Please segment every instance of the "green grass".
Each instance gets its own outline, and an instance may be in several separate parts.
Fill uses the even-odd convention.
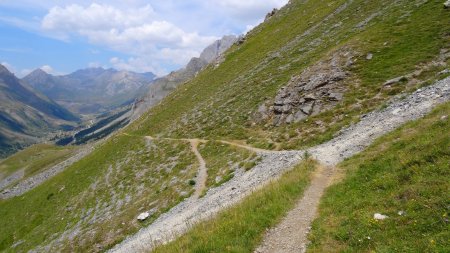
[[[245,166],[246,164],[246,171],[256,166],[257,157],[254,153],[244,149],[213,141],[208,142],[200,145],[199,150],[205,160],[208,174],[206,186],[209,187],[219,186],[232,178],[236,170]],[[251,168],[247,163],[253,162]]]
[[[66,159],[77,151],[77,148],[71,146],[61,147],[50,144],[38,144],[27,148],[15,154],[0,162],[0,180],[1,180],[18,171],[24,169],[24,178],[34,175],[50,167],[59,163]]]
[[[446,67],[441,66],[417,77],[419,83],[399,85],[390,89],[384,89],[382,84],[389,79],[410,73],[424,64],[437,58],[441,49],[450,47],[448,27],[450,16],[440,0],[424,1],[392,1],[388,0],[372,1],[354,0],[342,12],[329,16],[346,1],[294,1],[277,15],[252,31],[243,45],[232,47],[226,56],[226,60],[217,68],[209,67],[190,82],[180,86],[159,105],[155,107],[132,126],[129,131],[153,136],[192,137],[248,140],[250,144],[265,148],[298,149],[327,141],[338,131],[353,122],[358,121],[361,115],[377,108],[391,97],[402,92],[409,92],[425,84],[429,84],[437,79],[436,73]],[[327,58],[342,47],[347,47],[356,55],[355,64],[348,69],[351,74],[344,85],[347,90],[343,102],[333,109],[310,118],[299,123],[275,127],[264,123],[254,124],[252,116],[263,102],[274,97],[279,88],[286,85],[292,76],[299,75],[307,67]],[[374,13],[380,13],[362,29],[355,28],[358,24]],[[322,22],[318,28],[305,33],[316,22]],[[374,57],[371,61],[365,59],[368,52],[373,53]],[[325,127],[316,127],[316,121],[322,121]]]
[[[308,160],[296,166],[293,170],[288,172],[279,179],[271,183],[267,186],[244,199],[241,203],[222,212],[215,218],[195,226],[189,232],[173,242],[163,246],[158,247],[154,252],[181,252],[185,253],[192,252],[252,252],[255,247],[260,243],[266,230],[280,221],[284,214],[293,207],[298,199],[302,194],[309,182],[311,174],[316,166],[315,162]]]
[[[164,141],[147,142],[141,137],[116,136],[112,138],[88,156],[41,185],[19,197],[0,201],[0,251],[14,252],[19,251],[27,251],[43,244],[47,244],[59,238],[62,240],[49,249],[43,250],[79,252],[93,251],[94,244],[97,249],[106,249],[149,223],[161,214],[193,193],[193,187],[188,182],[196,176],[198,164],[187,143]],[[144,223],[137,222],[136,218],[139,213],[153,208],[156,213]],[[65,230],[73,232],[80,231],[71,238],[61,235]],[[14,248],[9,248],[15,243],[20,243]]]
[[[249,34],[244,44],[232,47],[225,56],[226,60],[218,67],[209,66],[188,83],[181,85],[170,95],[124,131],[134,135],[191,138],[241,140],[255,146],[274,149],[296,149],[327,141],[341,128],[359,120],[360,115],[379,108],[394,95],[433,83],[444,66],[433,68],[417,77],[418,83],[402,83],[389,90],[382,87],[383,82],[390,78],[406,74],[438,57],[440,49],[450,48],[449,31],[450,15],[442,6],[442,0],[416,1],[405,0],[353,1],[339,13],[330,15],[348,0],[310,1],[293,0],[291,4]],[[98,147],[93,153],[42,185],[20,197],[0,202],[0,251],[27,251],[41,245],[46,245],[60,237],[65,230],[81,231],[72,238],[66,237],[59,243],[54,244],[53,251],[69,251],[74,252],[101,250],[109,247],[140,228],[151,223],[154,218],[192,193],[193,187],[188,181],[194,178],[198,164],[187,143],[164,141],[154,141],[155,146],[146,143],[143,138],[117,135]],[[342,47],[350,48],[357,55],[354,66],[349,68],[350,76],[344,85],[348,89],[343,102],[334,108],[299,123],[277,127],[255,123],[252,116],[264,101],[273,99],[279,89],[310,66],[327,58]],[[211,175],[224,172],[226,180],[230,175],[222,165],[226,159],[217,156],[219,150],[208,159],[217,160],[217,166],[211,165]],[[134,218],[138,212],[156,207],[157,213],[141,225]],[[375,12],[381,12],[362,30],[355,26]],[[371,61],[365,60],[365,56],[369,51],[375,56]],[[245,168],[251,168],[252,162],[241,164]],[[323,127],[316,127],[319,120],[323,123]],[[98,220],[101,215],[107,219]],[[19,243],[15,249],[10,246]],[[319,23],[316,29],[310,29]]]
[[[449,241],[450,235],[448,217],[449,213],[450,175],[450,119],[441,120],[441,117],[450,115],[450,102],[438,108],[424,119],[409,123],[392,133],[377,140],[369,149],[354,157],[343,162],[340,166],[345,173],[343,181],[329,188],[323,198],[319,210],[320,216],[314,223],[310,238],[312,242],[308,252],[448,252],[450,245]],[[375,212],[390,216],[385,220],[379,221],[372,219]],[[398,211],[403,211],[405,215],[399,215]]]

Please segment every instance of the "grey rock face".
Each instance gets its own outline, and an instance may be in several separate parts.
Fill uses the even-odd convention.
[[[333,54],[329,59],[319,62],[314,66],[307,69],[301,74],[292,78],[288,84],[280,89],[278,93],[272,101],[268,101],[260,106],[255,116],[256,121],[260,122],[269,120],[274,125],[297,122],[306,118],[311,115],[315,115],[334,106],[342,100],[346,89],[343,85],[343,80],[349,75],[345,69],[351,66],[353,55],[351,50],[344,48]]]
[[[225,36],[221,39],[216,41],[212,44],[206,48],[204,49],[199,58],[202,60],[204,60],[207,64],[213,62],[218,56],[222,54],[235,43],[237,39],[236,36],[232,35],[227,35],[229,36]]]

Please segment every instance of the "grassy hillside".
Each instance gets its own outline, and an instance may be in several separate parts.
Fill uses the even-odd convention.
[[[63,147],[59,147],[49,144],[37,144],[23,150],[11,156],[4,160],[0,161],[0,181],[15,173],[19,171],[23,171],[23,175],[20,179],[24,179],[31,176],[36,174],[66,159],[76,151],[76,148],[71,146]]]
[[[448,117],[450,113],[450,102],[434,110],[427,118],[407,124],[398,130],[379,139],[367,150],[341,163],[339,167],[343,174],[339,177],[344,178],[340,183],[329,188],[321,204],[319,217],[315,222],[310,235],[312,243],[309,247],[309,252],[446,252],[449,246],[447,199],[449,184],[448,179],[450,171],[448,169],[450,137],[436,138],[443,132],[448,132],[450,125]],[[260,244],[266,229],[275,226],[301,197],[304,189],[315,166],[314,162],[307,161],[284,175],[281,179],[246,198],[241,204],[224,211],[216,218],[193,227],[191,231],[167,245],[158,247],[155,252],[252,252]],[[389,216],[387,220],[377,221],[372,218],[377,211]],[[399,210],[405,213],[399,215]]]
[[[312,173],[317,165],[313,160],[306,160],[287,173],[281,178],[243,200],[243,202],[220,213],[217,218],[207,222],[202,223],[194,227],[190,232],[173,242],[155,249],[154,252],[182,252],[186,253],[191,252],[252,252],[260,242],[265,231],[269,228],[277,223],[289,209],[293,207],[298,199],[302,194],[309,182]]]
[[[449,128],[450,102],[437,109],[424,119],[410,123],[390,134],[377,140],[368,150],[344,162],[340,166],[346,177],[341,182],[327,190],[320,206],[319,217],[314,223],[310,238],[312,242],[309,252],[447,252],[450,247],[449,241],[450,235],[448,228],[449,182],[450,141]],[[384,220],[376,220],[372,217],[376,212],[390,217]]]
[[[442,9],[442,0],[426,1],[397,0],[365,1],[361,0],[311,1],[294,1],[251,32],[243,44],[233,46],[225,56],[225,61],[218,67],[210,66],[191,81],[178,87],[174,92],[124,131],[99,145],[94,152],[45,183],[22,196],[0,202],[0,251],[21,252],[36,248],[43,251],[95,252],[105,250],[140,228],[151,223],[160,214],[192,194],[194,188],[190,182],[194,179],[198,163],[187,142],[164,140],[149,141],[145,135],[168,137],[239,140],[255,146],[275,149],[298,148],[325,141],[343,127],[358,120],[361,114],[380,107],[396,94],[426,85],[445,76],[437,74],[449,63],[445,49],[450,48],[449,31],[450,16],[448,10]],[[340,85],[345,92],[343,100],[328,110],[295,123],[276,126],[267,121],[258,122],[254,115],[263,103],[271,103],[281,87],[287,85],[292,78],[299,76],[308,68],[331,59],[336,52],[353,54],[352,63],[344,68],[349,73]],[[225,180],[230,173],[230,164],[237,163],[239,159],[247,159],[248,165],[239,165],[250,169],[256,160],[246,151],[209,142],[199,149],[211,170],[207,186],[213,186],[218,175]],[[383,86],[385,80],[415,72],[416,74],[390,86]],[[144,211],[155,212],[144,224],[136,221],[137,214]],[[374,56],[368,61],[369,52]]]
[[[159,105],[132,126],[131,130],[138,134],[162,135],[175,137],[188,136],[239,139],[245,140],[257,146],[272,148],[297,148],[314,144],[331,138],[334,133],[352,121],[357,121],[360,115],[381,105],[390,97],[403,91],[412,90],[420,86],[429,84],[445,66],[428,66],[430,62],[438,59],[442,49],[450,49],[450,36],[448,28],[450,17],[448,10],[442,9],[442,1],[356,1],[294,1],[267,22],[259,26],[248,35],[245,43],[239,46],[234,46],[226,56],[226,60],[218,68],[210,67],[189,83],[180,87]],[[344,82],[346,93],[342,102],[333,109],[297,123],[278,127],[268,124],[255,122],[253,115],[264,101],[272,99],[280,88],[286,85],[291,78],[299,75],[307,68],[322,60],[328,59],[334,53],[343,50],[354,54],[353,65],[349,67],[350,75]],[[416,74],[413,80],[406,80],[389,88],[382,85],[386,81],[421,69],[425,71]],[[370,60],[365,59],[370,52],[374,57]],[[444,62],[449,63],[448,57]]]
[[[142,227],[149,224],[161,214],[194,192],[194,187],[191,183],[196,177],[198,162],[188,142],[182,141],[158,140],[151,141],[142,137],[120,135],[106,142],[87,157],[70,167],[47,182],[22,196],[7,200],[0,201],[0,250],[9,252],[24,251],[34,248],[38,245],[52,243],[49,247],[39,249],[45,251],[68,251],[72,252],[101,251],[113,245]],[[205,144],[201,151],[207,161],[213,161],[212,168],[226,168],[236,162],[236,157],[253,157],[251,152],[240,149],[222,147],[216,148],[216,144]],[[152,213],[151,218],[142,223],[136,220],[137,215],[145,211]],[[216,149],[220,150],[222,157],[217,158]],[[218,172],[212,174],[214,180]]]

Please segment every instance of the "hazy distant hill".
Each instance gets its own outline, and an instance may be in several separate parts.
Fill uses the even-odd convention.
[[[79,70],[71,74],[62,76],[54,76],[47,73],[40,69],[37,69],[22,79],[34,88],[72,111],[81,114],[87,114],[103,112],[124,104],[132,103],[140,94],[147,92],[150,83],[156,76],[152,73],[145,73],[141,74],[128,71],[120,71],[112,69],[94,68]]]
[[[38,137],[42,137],[50,131],[58,129],[65,125],[69,125],[80,120],[69,111],[43,95],[35,91],[25,83],[17,78],[3,66],[0,64],[0,157],[10,154],[19,148],[30,144],[36,142]]]

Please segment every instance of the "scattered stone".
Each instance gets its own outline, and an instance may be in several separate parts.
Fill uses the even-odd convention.
[[[388,218],[388,216],[378,213],[375,213],[373,217],[375,220],[383,220]]]
[[[446,0],[448,1],[444,2],[444,8],[446,9],[450,8],[450,0]]]
[[[368,60],[372,60],[373,59],[373,55],[374,54],[371,53],[367,54],[366,59]]]
[[[150,213],[148,212],[144,212],[140,214],[139,214],[137,218],[139,221],[145,221],[150,215]]]
[[[449,69],[445,69],[445,70],[439,72],[438,74],[441,75],[449,74],[450,72],[450,70]]]
[[[405,212],[404,211],[400,211],[399,210],[398,215],[401,216],[405,215]]]
[[[448,119],[448,115],[445,115],[441,117],[440,120],[442,121],[446,121]]]
[[[384,86],[392,85],[403,81],[407,81],[408,80],[407,77],[403,76],[399,76],[401,77],[394,78],[389,80],[384,83]]]

